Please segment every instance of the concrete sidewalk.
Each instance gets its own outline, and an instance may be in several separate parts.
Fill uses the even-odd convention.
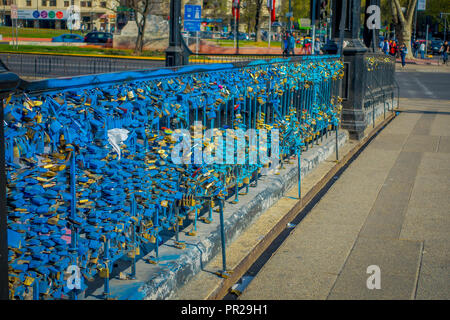
[[[400,105],[404,110],[379,134],[347,169],[263,267],[239,298],[243,300],[252,299],[450,299],[450,103],[446,100],[401,99]],[[369,275],[366,268],[371,265],[378,265],[381,271],[381,289],[369,290],[366,285]]]

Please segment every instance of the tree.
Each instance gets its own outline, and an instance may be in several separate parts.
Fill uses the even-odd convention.
[[[261,35],[259,31],[260,27],[261,10],[262,6],[263,0],[255,0],[256,3],[254,4],[256,5],[255,12],[255,32],[256,36],[255,37],[255,41],[257,42],[261,41]]]
[[[228,18],[229,14],[227,11],[227,0],[203,0],[203,7],[204,13],[202,14],[208,17],[216,19],[221,19],[225,20]],[[185,1],[185,4],[201,4],[197,1]]]
[[[135,22],[138,30],[138,32],[134,52],[136,54],[141,54],[143,49],[144,43],[145,30],[147,23],[147,17],[156,7],[160,2],[156,0],[115,0],[120,5],[117,7],[125,7],[131,9],[134,13]]]
[[[261,22],[261,12],[263,5],[264,0],[241,0],[240,3],[241,7],[240,14],[240,19],[247,23],[248,32],[254,31],[256,35],[255,40],[257,42],[261,41],[261,35],[259,31]]]
[[[409,0],[405,3],[407,11],[403,12],[401,7],[400,0],[391,0],[394,4],[395,8],[395,13],[393,10],[393,17],[397,16],[400,27],[400,32],[398,36],[399,43],[404,43],[408,50],[407,58],[413,58],[411,46],[411,38],[412,24],[415,10],[417,2],[417,0]]]

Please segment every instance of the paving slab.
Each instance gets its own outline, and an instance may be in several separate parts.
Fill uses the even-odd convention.
[[[450,137],[450,108],[447,108],[447,113],[442,112],[437,114],[437,115],[434,120],[430,130],[430,134],[434,136]],[[449,104],[449,102],[446,103]]]
[[[437,152],[442,153],[450,153],[450,137],[448,136],[440,136],[440,139],[438,145]],[[448,129],[448,132],[450,132],[450,129]]]
[[[444,253],[450,252],[450,243],[446,241],[428,239],[424,241],[424,246],[422,256],[422,260],[421,265],[420,274],[429,274],[427,275],[440,274],[444,275],[447,277],[450,273],[450,255]]]
[[[429,274],[421,273],[418,281],[417,290],[415,297],[418,300],[448,300],[450,296],[450,285],[449,287],[450,279],[450,270],[447,269],[446,272]]]
[[[335,286],[331,292],[327,299],[332,300],[406,300],[411,299],[414,295],[416,284],[416,277],[412,275],[403,275],[381,274],[381,289],[368,289],[366,284],[367,280],[370,275],[365,272],[368,269],[362,268],[356,272],[352,270],[348,270],[341,274],[337,281]]]
[[[409,107],[412,112],[402,112],[369,145],[339,178],[259,272],[242,295],[241,299],[257,299],[267,297],[274,299],[322,299],[329,287],[328,299],[449,299],[450,275],[449,237],[450,223],[449,213],[450,201],[450,158],[446,151],[450,148],[447,127],[450,119],[446,119],[448,110],[448,101],[416,99],[407,99],[412,101]],[[372,264],[381,266],[381,290],[369,290],[366,285],[367,277],[367,267]],[[286,278],[285,263],[289,263],[288,271],[297,276]],[[275,288],[267,288],[265,281],[276,282]],[[299,272],[308,272],[307,275],[298,276]],[[330,288],[330,281],[334,280],[334,284]]]
[[[415,135],[410,135],[405,144],[403,148],[404,151],[421,152],[437,152],[437,149],[440,137],[439,136],[435,136],[425,135],[413,134]]]
[[[435,121],[436,114],[434,113],[423,113],[419,120],[416,123],[411,133],[413,135],[429,135],[434,119]]]
[[[380,267],[382,274],[403,275],[409,274],[416,275],[420,262],[423,246],[422,241],[410,240],[384,239],[359,237],[354,246],[351,254],[345,264],[344,270],[348,269],[356,271],[362,269],[366,270],[369,265],[376,265]]]

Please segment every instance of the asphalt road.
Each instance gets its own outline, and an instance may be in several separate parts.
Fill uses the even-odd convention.
[[[404,98],[423,99],[429,99],[450,100],[450,66],[440,66],[442,67],[430,68],[428,73],[424,67],[410,70],[401,71],[396,73],[396,78],[400,88],[400,97]],[[446,71],[444,72],[438,72],[440,71]],[[402,67],[397,67],[397,69]]]
[[[74,76],[100,73],[115,72],[130,70],[134,70],[165,67],[165,60],[145,60],[129,59],[107,58],[67,56],[45,55],[19,54],[7,54],[1,53],[0,58],[10,70],[23,77],[46,78]]]

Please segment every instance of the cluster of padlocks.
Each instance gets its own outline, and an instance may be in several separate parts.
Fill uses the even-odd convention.
[[[392,58],[385,55],[371,55],[373,56],[369,56],[365,57],[366,67],[369,72],[377,70],[380,66],[387,65],[391,66],[392,64]]]
[[[126,257],[134,263],[139,256],[143,245],[153,245],[155,255],[147,262],[158,263],[158,247],[162,242],[161,232],[171,232],[178,237],[180,230],[188,230],[188,234],[195,236],[198,221],[211,222],[216,201],[234,196],[237,202],[239,190],[256,182],[265,162],[250,163],[247,158],[242,164],[224,163],[175,163],[173,149],[182,139],[176,133],[181,129],[203,133],[209,128],[229,134],[228,129],[279,129],[280,158],[284,160],[339,123],[340,99],[333,94],[332,85],[343,76],[342,62],[334,56],[300,61],[284,60],[272,63],[262,63],[216,71],[194,72],[162,77],[42,93],[22,92],[11,96],[5,103],[5,142],[7,185],[9,269],[10,299],[58,299],[75,298],[96,277],[105,278],[105,295],[109,293],[109,278],[116,260]],[[70,266],[76,266],[81,275],[81,285],[75,289],[66,284]],[[194,135],[193,141],[199,140],[202,151],[210,147],[209,140]],[[195,152],[185,152],[185,158],[193,159]],[[251,146],[244,146],[244,153],[249,154]],[[183,250],[184,242],[177,241],[177,246]],[[233,151],[232,158],[241,156]],[[231,147],[224,142],[224,149]]]

